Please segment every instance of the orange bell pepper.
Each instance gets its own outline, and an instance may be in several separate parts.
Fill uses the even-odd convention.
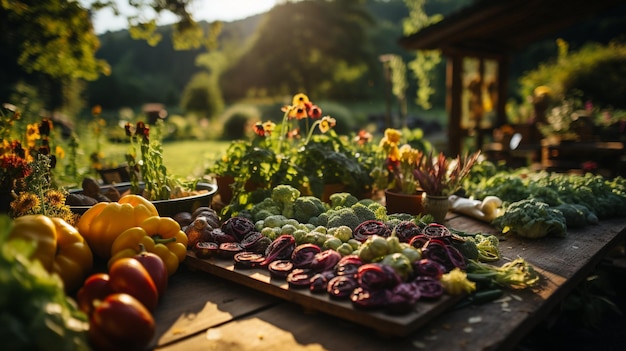
[[[111,247],[116,238],[124,231],[129,228],[137,226],[146,219],[153,216],[158,216],[158,212],[155,206],[151,202],[139,195],[125,195],[116,202],[104,202],[98,203],[85,212],[80,218],[77,224],[78,230],[87,241],[95,254],[100,257],[105,259],[109,259],[111,255]]]

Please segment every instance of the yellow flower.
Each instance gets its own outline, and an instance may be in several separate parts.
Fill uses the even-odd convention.
[[[319,128],[322,133],[326,133],[328,131],[336,125],[336,120],[330,116],[326,116],[321,119],[319,126]]]
[[[289,114],[289,118],[303,119],[308,117],[306,109],[307,108],[303,105],[295,105],[290,109]]]
[[[15,216],[18,217],[25,214],[34,212],[37,213],[40,206],[40,200],[35,194],[28,192],[22,192],[10,205]]]
[[[386,129],[384,135],[384,139],[388,140],[389,142],[398,144],[400,141],[402,136],[400,131],[396,129],[391,128],[387,128],[389,129]]]
[[[46,192],[45,197],[48,204],[54,207],[58,206],[62,206],[65,205],[65,196],[61,191],[55,190],[50,190]]]
[[[276,126],[276,125],[274,122],[270,121],[265,121],[267,122],[263,123],[263,129],[264,129],[266,133],[271,134],[274,130]]]
[[[38,124],[28,124],[27,127],[26,135],[27,145],[29,148],[33,148],[36,144],[36,140],[40,139],[40,135],[39,131]]]
[[[60,146],[56,146],[55,151],[56,156],[61,159],[65,157],[65,153],[64,149]]]
[[[310,102],[310,101],[307,95],[306,95],[302,93],[297,93],[299,94],[294,95],[292,101],[292,105],[295,106],[306,106],[304,105]]]

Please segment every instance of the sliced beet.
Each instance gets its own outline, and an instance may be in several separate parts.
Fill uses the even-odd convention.
[[[255,226],[253,222],[247,218],[235,216],[228,219],[222,223],[221,228],[223,232],[232,236],[236,238],[238,242],[242,241],[247,234],[255,230]]]
[[[310,268],[310,264],[313,262],[315,255],[321,252],[321,248],[317,245],[309,243],[297,245],[292,254],[291,260],[296,268]]]
[[[235,254],[233,258],[235,268],[245,269],[249,269],[257,267],[263,262],[265,258],[262,254],[245,251],[243,251]]]
[[[270,263],[267,267],[271,277],[281,279],[285,279],[294,268],[294,266],[292,262],[288,260],[275,260]]]
[[[287,275],[286,280],[290,288],[299,289],[308,289],[310,285],[310,279],[314,274],[310,269],[305,269],[295,268]]]
[[[359,284],[356,278],[349,276],[334,276],[328,283],[327,288],[327,292],[331,298],[338,299],[348,299],[352,293],[359,285]]]
[[[357,226],[353,232],[353,237],[357,240],[361,242],[365,242],[370,236],[374,235],[378,235],[384,237],[389,237],[391,234],[391,229],[387,225],[380,221],[374,220],[368,220],[361,223]]]

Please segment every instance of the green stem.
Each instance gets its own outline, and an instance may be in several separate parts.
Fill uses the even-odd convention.
[[[304,145],[307,145],[311,138],[316,126],[320,124],[321,120],[316,120],[311,127],[309,131],[306,139],[305,140]]]
[[[281,135],[279,141],[278,150],[277,154],[280,154],[282,151],[282,144],[286,136],[288,131],[286,127],[287,127],[288,116],[290,109],[287,109],[284,114],[281,125]]]

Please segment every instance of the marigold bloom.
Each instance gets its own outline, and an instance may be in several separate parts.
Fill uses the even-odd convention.
[[[40,139],[40,135],[38,125],[38,124],[33,123],[35,124],[29,124],[27,125],[26,134],[27,147],[31,148],[35,146],[36,144],[36,140]]]
[[[387,128],[389,129],[386,129],[384,134],[384,138],[393,143],[399,143],[401,139],[401,133],[399,130],[391,128]]]
[[[269,135],[273,132],[276,126],[276,125],[274,122],[270,121],[265,121],[267,122],[263,123],[263,128],[265,132]]]

